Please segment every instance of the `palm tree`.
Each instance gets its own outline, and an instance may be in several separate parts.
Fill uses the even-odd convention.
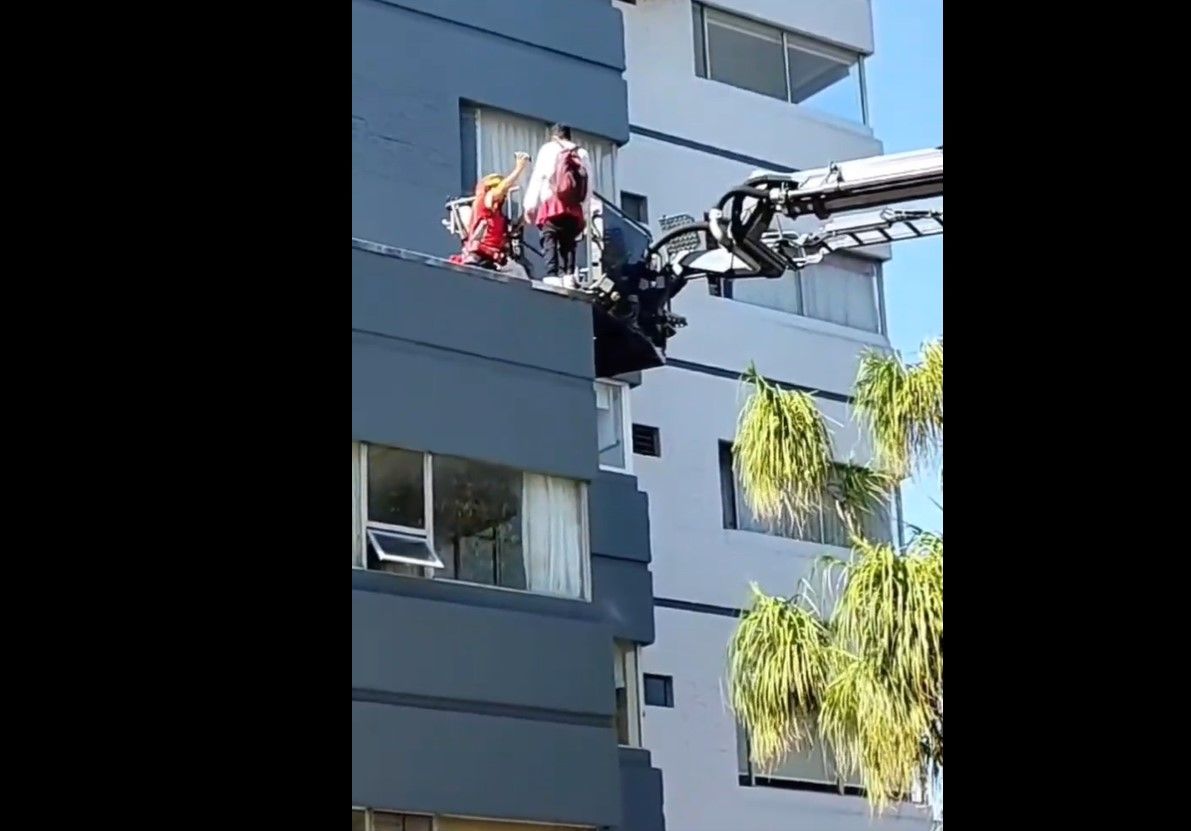
[[[861,359],[854,410],[872,434],[876,469],[837,464],[826,422],[809,394],[780,389],[750,368],[743,379],[752,393],[742,411],[733,450],[735,467],[747,502],[758,519],[773,525],[799,524],[822,509],[835,511],[852,540],[850,559],[821,558],[821,587],[805,579],[792,597],[770,596],[753,586],[753,603],[740,620],[729,647],[730,704],[749,735],[750,754],[758,768],[769,771],[789,753],[804,751],[817,735],[827,745],[841,774],[858,775],[874,811],[907,797],[917,785],[941,783],[943,678],[942,643],[943,534],[919,531],[903,549],[866,536],[864,517],[888,500],[900,480],[938,466],[941,482],[943,424],[942,339],[924,344],[921,362],[907,366],[899,357],[870,352]]]

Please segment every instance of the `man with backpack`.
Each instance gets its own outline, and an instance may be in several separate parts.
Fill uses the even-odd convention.
[[[540,150],[524,196],[525,215],[540,229],[548,282],[574,287],[576,242],[584,230],[589,206],[591,170],[588,152],[571,141],[571,130],[567,125],[556,124],[551,129],[551,138]]]

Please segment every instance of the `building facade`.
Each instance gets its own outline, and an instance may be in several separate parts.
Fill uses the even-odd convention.
[[[747,760],[747,740],[727,705],[726,652],[740,609],[749,605],[752,583],[773,594],[791,594],[824,552],[846,555],[845,538],[830,514],[785,537],[769,533],[753,519],[734,484],[729,450],[743,399],[739,377],[751,362],[768,377],[814,393],[833,428],[838,461],[865,464],[872,460],[869,442],[852,420],[850,394],[862,352],[888,349],[881,270],[887,247],[871,247],[860,257],[839,256],[778,280],[744,280],[717,292],[694,284],[675,299],[675,310],[690,322],[668,346],[667,367],[647,371],[644,383],[632,391],[630,416],[637,445],[632,468],[650,501],[657,641],[641,654],[646,693],[642,736],[663,774],[667,827],[684,831],[846,831],[877,828],[928,828],[924,811],[911,805],[874,821],[856,783],[844,781],[818,747],[764,774]],[[624,19],[631,140],[618,153],[617,178],[626,206],[658,232],[661,217],[703,211],[758,169],[789,171],[882,154],[882,146],[869,127],[863,61],[874,49],[870,0],[642,0],[615,2]],[[893,523],[887,516],[870,533],[890,535]]]
[[[657,234],[662,216],[699,213],[757,168],[794,170],[882,152],[867,122],[862,58],[874,50],[869,0],[353,0],[353,831],[531,831],[554,827],[657,831],[758,831],[928,827],[921,809],[910,805],[874,823],[854,783],[842,782],[822,753],[808,753],[763,776],[747,762],[747,739],[726,707],[726,645],[753,581],[770,592],[790,592],[824,550],[843,541],[829,516],[791,537],[764,533],[739,499],[726,452],[741,404],[739,375],[750,362],[771,378],[815,392],[835,431],[840,460],[864,465],[872,452],[851,419],[849,392],[864,349],[887,349],[879,247],[772,281],[745,281],[716,293],[694,283],[674,303],[690,323],[669,345],[668,366],[625,379],[595,379],[590,307],[564,293],[450,267],[428,257],[454,253],[457,244],[441,227],[445,200],[471,191],[478,174],[508,170],[514,150],[536,151],[552,121],[568,122],[593,158],[596,194]]]
[[[605,0],[575,0],[562,16],[553,0],[496,3],[485,0],[353,0],[352,415],[353,527],[352,594],[352,831],[547,831],[568,828],[662,831],[661,778],[640,742],[637,654],[654,636],[647,501],[631,475],[600,469],[596,404],[610,393],[594,382],[591,307],[558,291],[493,278],[412,253],[447,254],[455,247],[440,224],[444,200],[470,189],[485,146],[495,147],[503,124],[489,115],[518,113],[521,123],[564,120],[610,149],[628,138],[621,15]]]

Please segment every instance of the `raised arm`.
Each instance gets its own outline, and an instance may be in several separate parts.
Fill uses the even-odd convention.
[[[488,208],[492,208],[506,197],[508,192],[521,176],[528,164],[530,158],[527,153],[518,151],[515,155],[515,164],[513,169],[498,185],[487,192],[485,196],[485,203]]]

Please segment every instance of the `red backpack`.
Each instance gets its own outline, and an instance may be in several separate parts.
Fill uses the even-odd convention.
[[[559,152],[551,182],[553,193],[563,205],[569,207],[580,207],[588,195],[588,177],[577,147],[564,148]]]

